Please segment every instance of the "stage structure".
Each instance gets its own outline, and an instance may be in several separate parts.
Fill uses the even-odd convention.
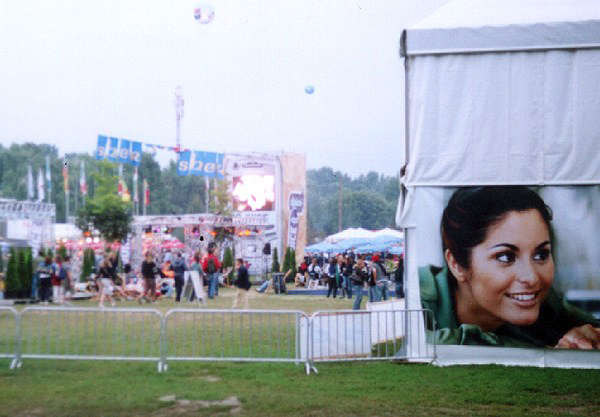
[[[280,262],[287,246],[295,249],[297,257],[301,259],[306,243],[306,171],[305,156],[301,154],[224,154],[223,172],[229,186],[228,192],[231,197],[230,208],[231,215],[213,214],[190,214],[180,215],[134,216],[131,244],[131,260],[135,266],[141,262],[143,253],[147,250],[156,250],[164,240],[170,238],[172,229],[182,228],[184,234],[185,252],[190,255],[198,251],[206,252],[209,244],[215,241],[215,236],[226,236],[219,248],[221,257],[226,247],[233,247],[236,257],[241,257],[250,264],[250,273],[254,275],[262,275],[269,271],[272,264],[272,255],[274,247],[278,249]]]
[[[54,232],[53,228],[56,212],[54,204],[25,201],[19,201],[12,199],[0,199],[0,238],[4,241],[10,244],[20,246],[28,246],[32,247],[33,252],[37,253],[41,247],[51,247],[54,243]]]

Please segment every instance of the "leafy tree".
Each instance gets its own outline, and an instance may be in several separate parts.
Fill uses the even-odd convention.
[[[279,261],[278,257],[278,253],[277,248],[273,248],[272,261],[272,265],[271,272],[276,273],[280,272],[281,267]]]
[[[2,248],[0,246],[0,273],[4,273],[4,256]]]
[[[84,207],[80,208],[77,220],[77,226],[84,231],[89,231],[93,228],[97,229],[102,237],[109,242],[114,241],[121,241],[125,239],[131,228],[132,216],[131,205],[123,201],[117,193],[117,184],[118,178],[113,172],[113,167],[111,163],[103,161],[99,166],[100,172],[94,173],[93,176],[96,186],[96,192],[93,198],[89,199]]]

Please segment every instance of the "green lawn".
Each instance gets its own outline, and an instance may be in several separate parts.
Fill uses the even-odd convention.
[[[266,416],[497,416],[600,415],[600,372],[591,370],[568,370],[491,366],[470,366],[439,368],[429,365],[403,364],[387,362],[359,363],[317,363],[319,374],[305,375],[303,366],[281,363],[191,363],[170,361],[168,373],[157,373],[156,362],[93,362],[40,359],[24,359],[22,369],[9,370],[9,359],[1,359],[0,364],[0,416],[86,416],[90,415],[119,416],[214,416],[221,415]],[[251,308],[303,310],[308,313],[321,309],[349,308],[351,302],[314,297],[260,295],[252,292]],[[37,343],[60,352],[90,349],[83,331],[92,332],[92,328],[83,319],[59,340],[42,338],[24,341],[24,351],[35,349]],[[117,355],[124,346],[120,342],[128,321],[121,319],[105,328],[100,324],[95,330],[110,341],[98,347],[101,352],[112,348]],[[229,308],[234,291],[222,289],[220,298],[207,305],[214,308]],[[48,328],[58,330],[44,315],[38,320],[29,320],[27,326],[38,326],[40,333]],[[163,300],[153,306],[164,312],[175,305],[174,301]],[[139,339],[146,336],[149,343],[156,326],[150,319],[146,333],[140,332]],[[0,340],[10,332],[10,320],[1,320]],[[119,302],[118,307],[139,307],[135,302]],[[172,340],[189,338],[185,333],[173,333]],[[265,323],[262,331],[269,332],[277,328]],[[80,302],[77,306],[94,306],[92,302]],[[256,342],[261,339],[255,327],[253,331]],[[198,347],[188,344],[184,347],[193,352]],[[258,343],[257,349],[271,349]],[[190,327],[189,320],[181,329]]]
[[[238,414],[246,416],[455,416],[477,415],[512,416],[584,415],[600,415],[599,371],[525,368],[508,368],[496,366],[472,366],[440,368],[429,365],[414,365],[383,363],[321,364],[319,374],[307,376],[300,368],[290,364],[192,363],[172,363],[167,373],[157,374],[154,364],[56,361],[29,361],[18,371],[8,371],[8,360],[0,362],[0,416],[85,416],[89,415],[158,416],[208,416]],[[234,396],[239,405],[223,406],[216,402]],[[161,402],[159,398],[168,395],[176,396],[174,401]],[[216,401],[203,404],[199,401]]]

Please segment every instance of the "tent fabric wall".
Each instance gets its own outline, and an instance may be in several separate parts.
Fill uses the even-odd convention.
[[[471,54],[408,57],[408,163],[404,183],[407,187],[425,185],[452,186],[494,184],[535,184],[539,185],[584,184],[600,184],[600,153],[597,148],[600,138],[600,124],[597,116],[600,112],[600,50],[590,50]]]
[[[439,228],[442,211],[456,187],[475,185],[514,185],[543,186],[538,191],[555,212],[556,252],[556,282],[558,289],[593,287],[600,284],[600,244],[595,233],[600,223],[600,116],[600,3],[590,0],[451,0],[436,13],[403,33],[401,46],[405,61],[406,164],[396,218],[397,224],[405,229],[405,247],[407,308],[420,308],[418,267],[428,263],[443,265],[442,249]]]

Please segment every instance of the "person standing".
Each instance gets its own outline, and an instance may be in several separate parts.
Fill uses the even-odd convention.
[[[387,272],[385,267],[380,259],[379,254],[374,254],[372,265],[375,272],[376,294],[376,301],[387,300],[387,287],[388,283],[387,276]]]
[[[333,292],[333,296],[334,300],[337,296],[338,284],[340,274],[339,273],[339,265],[336,257],[332,257],[329,264],[328,271],[328,286],[327,299]]]
[[[43,304],[47,304],[50,297],[51,291],[51,278],[54,273],[54,266],[50,256],[46,256],[43,261],[40,262],[37,269],[40,285],[40,299]]]
[[[368,268],[365,263],[362,257],[359,257],[357,261],[352,270],[350,278],[355,296],[355,300],[353,306],[353,310],[360,310],[361,301],[362,301],[364,283],[368,281],[369,277],[369,273]]]
[[[398,261],[397,269],[396,269],[394,277],[395,279],[395,292],[398,299],[405,297],[404,290],[404,260],[402,256],[401,256]]]
[[[241,304],[243,309],[249,309],[248,292],[251,287],[247,268],[245,267],[242,259],[238,258],[235,263],[235,267],[237,271],[237,278],[234,284],[237,289],[232,308],[237,308]]]
[[[175,284],[176,296],[175,301],[180,302],[181,295],[183,287],[184,281],[184,275],[188,268],[180,252],[178,252],[176,257],[173,261],[170,267],[170,270],[173,271]]]
[[[217,295],[218,280],[219,270],[222,267],[217,257],[214,255],[215,247],[214,247],[209,247],[207,256],[203,259],[203,263],[202,267],[208,278],[209,284],[208,298],[213,299],[215,295]]]
[[[62,267],[64,270],[65,277],[61,281],[63,297],[68,302],[65,304],[69,304],[69,302],[72,298],[72,294],[74,287],[71,271],[70,261],[70,257],[67,255],[62,263]]]
[[[310,265],[308,266],[307,271],[309,278],[307,289],[310,289],[312,283],[314,289],[318,289],[317,288],[322,271],[320,267],[317,262],[317,258],[313,258]]]
[[[145,260],[141,263],[141,273],[144,280],[144,290],[138,298],[138,301],[141,305],[141,300],[143,299],[147,302],[154,302],[156,299],[156,280],[155,275],[159,273],[157,266],[153,259],[151,252],[147,252]],[[150,299],[146,296],[149,292]]]
[[[373,263],[370,256],[367,256],[365,264],[367,268],[368,274],[368,281],[367,279],[369,303],[370,302],[380,301],[377,298],[376,275],[376,271],[373,266]]]
[[[66,272],[63,266],[62,259],[60,256],[56,256],[55,261],[55,265],[54,272],[51,276],[52,294],[52,304],[61,304],[64,302],[64,298],[62,282],[66,279]]]
[[[37,299],[39,294],[38,288],[39,284],[39,272],[36,270],[33,274],[32,278],[31,297],[33,299]],[[36,264],[40,265],[44,263],[45,254],[44,253],[43,249],[39,249],[38,255],[35,261]],[[2,256],[1,253],[1,249],[0,252],[0,256]]]
[[[205,278],[204,277],[204,273],[202,269],[202,267],[200,263],[201,257],[199,252],[194,255],[192,264],[190,266],[190,271],[193,271],[198,272],[200,280],[200,281],[201,286]],[[193,289],[191,294],[190,297],[189,301],[193,301],[196,297],[195,293],[195,289]]]

